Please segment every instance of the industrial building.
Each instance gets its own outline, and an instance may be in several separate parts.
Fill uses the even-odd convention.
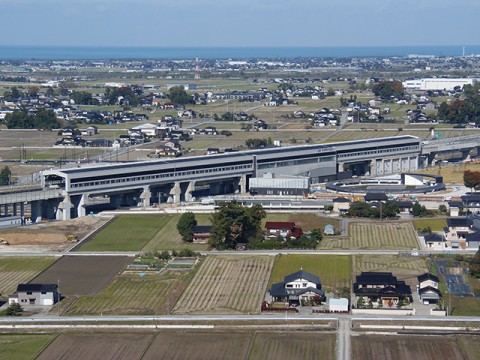
[[[402,83],[404,88],[408,90],[429,91],[427,90],[436,91],[453,91],[457,87],[463,88],[463,86],[468,85],[474,85],[477,79],[469,78],[425,78],[423,79],[407,80]]]

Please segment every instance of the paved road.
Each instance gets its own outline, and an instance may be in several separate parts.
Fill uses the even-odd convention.
[[[345,318],[341,318],[338,322],[338,327],[337,332],[338,330],[337,341],[337,360],[350,360],[351,354],[351,343],[350,339],[351,319]]]
[[[163,322],[176,322],[185,324],[210,321],[220,323],[225,322],[229,323],[234,322],[248,322],[257,321],[260,323],[267,321],[278,321],[281,325],[286,319],[285,314],[260,314],[258,315],[176,315],[154,316],[62,316],[53,315],[28,317],[0,317],[0,323],[22,324],[25,323],[91,323],[98,322],[145,323],[151,321],[160,324]],[[372,321],[377,322],[381,320],[386,323],[393,321],[401,321],[419,323],[426,326],[424,323],[431,325],[438,322],[444,325],[449,322],[453,325],[457,326],[456,322],[467,323],[480,323],[480,317],[476,316],[454,316],[446,317],[424,316],[384,316],[380,317],[376,315],[328,314],[313,314],[303,315],[290,313],[287,320],[296,321],[310,321],[308,322],[325,321],[346,322],[350,330],[350,321],[360,321],[365,322]],[[449,327],[445,326],[447,332]]]
[[[403,255],[411,251],[407,249],[401,249],[399,250],[259,250],[237,251],[200,251],[200,255],[227,255],[238,256],[265,255],[274,256],[280,254],[306,254],[329,255]],[[12,251],[8,246],[0,246],[0,257],[13,257],[17,256],[32,257],[37,257],[41,256],[46,257],[77,256],[125,256],[134,257],[142,253],[142,251],[132,252],[63,252],[41,251],[25,251],[23,248],[22,251]],[[434,254],[473,254],[477,251],[476,249],[458,250],[433,250],[425,249],[416,251],[417,255],[424,256]]]

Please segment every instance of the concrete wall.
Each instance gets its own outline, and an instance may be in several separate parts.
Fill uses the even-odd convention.
[[[404,315],[415,315],[415,309],[352,309],[352,314],[359,314],[380,315],[389,315],[393,316]]]

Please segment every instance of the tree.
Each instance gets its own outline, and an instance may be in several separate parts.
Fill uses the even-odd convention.
[[[9,129],[49,129],[61,127],[53,110],[39,109],[35,115],[30,115],[24,110],[15,110],[11,113],[6,115],[5,120],[6,124]]]
[[[189,95],[188,95],[183,86],[174,86],[169,89],[169,93],[168,96],[171,101],[176,105],[180,105],[191,104],[193,103],[193,98]]]
[[[472,260],[470,262],[469,268],[469,272],[470,276],[477,278],[480,278],[480,248],[479,248]]]
[[[90,93],[86,91],[74,91],[70,94],[70,98],[76,103],[74,104],[87,105],[96,105],[100,104],[98,100],[93,98],[91,93]]]
[[[23,309],[20,304],[16,303],[15,303],[11,305],[6,309],[6,315],[11,316],[16,316],[23,312]]]
[[[398,204],[394,201],[388,201],[385,204],[384,208],[383,206],[383,216],[387,218],[391,218],[396,217],[399,211],[399,209]]]
[[[8,166],[5,166],[0,172],[0,185],[4,186],[6,185],[10,185],[11,181],[11,171]]]
[[[235,201],[229,202],[222,203],[219,208],[212,216],[212,235],[210,243],[213,247],[221,249],[224,248],[235,248],[236,243],[243,243],[254,242],[260,234],[260,226],[261,220],[267,215],[261,205],[257,205],[250,207],[245,207]]]
[[[51,129],[60,127],[60,125],[54,112],[51,110],[44,109],[40,109],[37,113],[34,118],[35,128],[40,129],[46,129],[51,130]]]
[[[188,242],[192,242],[193,240],[193,229],[197,224],[197,220],[196,222],[195,215],[191,212],[187,212],[183,214],[182,214],[177,224],[177,229],[182,238],[183,241]]]
[[[427,215],[427,210],[425,206],[423,205],[421,205],[417,202],[416,201],[413,205],[412,210],[412,215],[416,217],[423,216]]]
[[[31,129],[35,128],[34,117],[27,114],[26,110],[15,110],[11,113],[8,113],[5,117],[5,122],[8,129]]]
[[[372,90],[376,96],[379,96],[383,99],[389,100],[393,97],[398,98],[404,96],[404,90],[402,82],[393,80],[395,81],[383,81],[373,86]]]
[[[466,170],[463,175],[464,185],[469,188],[470,188],[472,192],[479,186],[480,186],[480,171],[474,171]]]

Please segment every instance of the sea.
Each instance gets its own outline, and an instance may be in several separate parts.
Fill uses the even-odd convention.
[[[323,57],[329,58],[368,57],[388,57],[413,55],[426,56],[451,56],[474,55],[480,54],[480,45],[460,46],[455,45],[433,46],[357,46],[337,47],[333,46],[321,47],[128,47],[80,46],[22,46],[0,45],[0,60],[133,60],[191,59],[199,58],[204,59],[257,59],[266,58],[270,59]]]

